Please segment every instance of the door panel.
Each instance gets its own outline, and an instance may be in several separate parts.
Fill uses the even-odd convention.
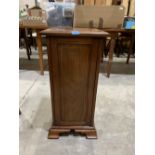
[[[60,125],[85,125],[89,123],[91,118],[92,111],[91,110],[93,103],[95,79],[96,68],[97,54],[97,44],[91,39],[82,39],[74,38],[76,39],[71,38],[71,41],[68,37],[68,39],[52,39],[51,44],[52,53],[49,54],[51,60],[52,68],[52,75],[53,87],[55,87],[53,103],[54,112],[57,116],[55,120],[55,125],[59,124]]]
[[[67,45],[59,44],[58,47],[58,52],[60,72],[60,76],[61,102],[61,120],[64,121],[74,122],[85,121],[85,117],[87,108],[87,95],[88,89],[87,91],[89,67],[90,51],[90,46],[88,45],[83,45],[77,46],[77,44]]]

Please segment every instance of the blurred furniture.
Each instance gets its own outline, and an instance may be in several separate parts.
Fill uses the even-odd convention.
[[[102,42],[106,37],[109,34],[101,30],[86,28],[51,28],[46,30],[42,31],[42,33],[47,35],[48,56],[49,66],[49,70],[51,86],[52,99],[53,121],[52,126],[49,131],[48,138],[59,138],[61,133],[69,133],[72,131],[86,135],[88,139],[97,138],[97,135],[94,123],[95,100],[96,96],[98,79],[99,71],[100,58],[102,47]]]
[[[130,42],[128,53],[127,59],[126,63],[128,64],[129,62],[130,56],[132,52],[135,40],[135,29],[127,29],[122,28],[118,29],[102,29],[105,31],[111,34],[111,38],[109,50],[109,57],[108,62],[106,68],[107,73],[107,77],[110,77],[112,62],[113,58],[113,54],[116,46],[116,41],[118,37],[118,34],[121,33],[128,35],[128,40],[129,38]]]
[[[130,13],[131,1],[132,0],[128,0],[128,4],[127,11],[127,15],[128,17]]]
[[[106,67],[107,77],[110,77],[112,63],[114,50],[115,50],[115,46],[118,35],[118,33],[124,33],[129,34],[131,42],[130,43],[129,49],[128,51],[128,55],[126,63],[129,63],[130,55],[131,54],[135,39],[135,30],[133,29],[126,29],[122,28],[114,29],[108,29],[104,28],[106,29],[101,29],[111,34],[111,41],[109,43],[109,51],[106,52],[109,52],[109,59]],[[41,74],[42,76],[44,73],[43,61],[42,44],[42,40],[41,36],[40,31],[48,28],[48,26],[45,27],[41,26],[42,27],[36,26],[34,27],[30,26],[26,26],[26,28],[28,28],[35,29],[37,32],[37,41],[38,45],[37,43],[39,58],[39,63]],[[25,28],[25,26],[20,25],[20,28]],[[102,56],[103,58],[103,54],[102,52]]]
[[[36,51],[37,47],[37,34],[34,30],[30,29],[27,29],[26,37],[30,40],[30,45],[34,47]]]
[[[124,32],[120,33],[119,32],[116,40],[116,44],[114,52],[118,58],[119,57],[121,56],[119,55],[122,55],[126,53],[128,54],[130,52],[128,52],[130,47],[131,39],[131,34]],[[132,48],[132,53],[130,54],[134,54],[135,53],[134,46],[134,44]]]
[[[41,75],[45,74],[44,73],[43,64],[43,60],[42,43],[42,38],[40,32],[40,31],[45,29],[48,28],[46,21],[45,11],[40,9],[41,8],[35,7],[28,10],[28,16],[26,16],[21,19],[20,18],[19,27],[21,29],[26,29],[24,28],[35,30],[37,34],[37,43],[39,59],[39,63]]]
[[[114,6],[116,5],[110,6],[89,6],[83,5],[85,6],[80,5],[79,7],[78,4],[75,8],[74,13],[74,18],[73,27],[84,28],[100,28],[98,29],[107,28],[121,28],[123,24],[124,19],[125,9],[123,6]]]
[[[112,5],[121,5],[122,1],[123,0],[112,0]]]
[[[29,25],[31,26],[27,25],[19,25],[19,27],[20,29],[29,28],[36,30],[37,34],[37,43],[38,51],[39,59],[39,63],[40,71],[41,75],[44,75],[43,58],[42,45],[42,38],[40,32],[40,31],[45,29],[49,27],[47,26],[38,26],[40,25],[36,26],[33,26]]]
[[[116,4],[117,2],[117,5],[109,6],[77,6],[75,7],[74,18],[74,27],[83,28],[83,27],[90,28],[96,28],[109,32],[111,35],[108,45],[109,46],[109,50],[107,52],[107,50],[104,45],[104,50],[107,53],[105,54],[109,54],[109,58],[106,69],[108,78],[110,76],[111,68],[113,57],[114,50],[116,46],[116,40],[118,36],[119,33],[123,33],[124,32],[128,34],[128,32],[133,32],[121,28],[123,25],[125,10],[126,9],[122,6],[118,6],[118,4],[122,1],[115,1]],[[129,51],[127,62],[129,61],[130,56],[130,52]],[[102,57],[101,61],[103,61],[103,54],[102,52]],[[103,42],[103,43],[105,46],[106,42]],[[111,19],[112,17],[112,21]]]
[[[28,30],[25,28],[21,29],[19,29],[19,45],[21,48],[22,44],[22,38],[24,41],[24,46],[25,46],[28,59],[29,61],[31,59],[30,56],[32,52],[31,51],[31,45],[30,40],[27,36],[26,34],[28,33],[26,31]]]
[[[107,52],[107,53],[109,52],[109,58],[107,66],[107,76],[109,77],[110,75],[112,62],[114,50],[116,46],[115,47],[117,38],[118,40],[118,35],[119,33],[128,35],[129,36],[130,44],[127,61],[127,63],[129,63],[130,55],[134,44],[134,40],[135,30],[133,29],[127,29],[121,28],[123,23],[124,15],[124,11],[122,10],[123,8],[119,6],[113,6],[114,12],[112,11],[114,14],[120,10],[120,14],[121,18],[116,15],[115,21],[115,24],[112,22],[107,21],[107,19],[111,19],[106,15],[105,11],[103,14],[99,11],[98,14],[102,14],[102,16],[100,19],[98,16],[98,20],[94,22],[89,20],[85,20],[81,20],[82,16],[76,13],[76,8],[75,9],[75,17],[77,17],[78,18],[74,18],[74,27],[83,27],[83,21],[84,23],[84,27],[95,27],[101,29],[110,33],[112,38],[110,42],[109,40],[109,49]],[[39,62],[40,70],[42,75],[44,74],[43,63],[42,44],[40,31],[45,29],[49,27],[46,25],[41,25],[23,24],[21,22],[20,27],[21,28],[31,28],[37,30],[37,42],[39,58]],[[78,9],[77,11],[81,13],[84,13],[85,13],[86,17],[90,17],[86,19],[88,19],[92,16],[90,15],[92,14],[86,13],[87,12],[85,8],[87,8],[89,7],[81,8],[83,6],[76,6],[81,9]],[[95,15],[93,15],[93,19],[97,18],[95,16]],[[114,17],[112,13],[111,15],[113,17]],[[106,18],[106,20],[104,20],[102,19]],[[116,20],[117,17],[118,20]],[[82,23],[78,23],[81,22],[82,21]],[[109,28],[106,27],[111,27]],[[102,9],[101,10],[102,12]],[[82,9],[82,12],[81,11]],[[115,27],[112,27],[113,26]]]
[[[119,58],[120,53],[124,53],[126,50],[128,54],[126,63],[128,64],[129,63],[130,55],[134,52],[135,38],[135,17],[128,17],[128,16],[124,18],[123,27],[124,28],[116,29],[102,29],[106,31],[107,31],[111,34],[111,38],[108,45],[108,47],[105,51],[106,51],[105,55],[106,54],[108,53],[107,49],[109,50],[109,58],[107,66],[107,76],[110,77],[111,68],[113,56],[114,50],[116,54]],[[124,48],[124,43],[129,43],[129,47],[128,48]]]

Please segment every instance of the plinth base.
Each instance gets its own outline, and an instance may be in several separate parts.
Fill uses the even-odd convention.
[[[48,139],[58,139],[60,135],[60,134],[64,133],[68,133],[68,134],[72,132],[70,131],[74,131],[74,133],[79,133],[86,136],[87,139],[97,139],[97,133],[95,127],[80,127],[82,128],[78,127],[77,128],[75,127],[63,127],[65,128],[61,127],[52,127],[49,131],[48,135]]]

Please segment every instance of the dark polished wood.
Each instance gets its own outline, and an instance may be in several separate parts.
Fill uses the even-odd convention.
[[[49,64],[50,77],[51,87],[52,103],[53,123],[51,128],[49,132],[48,138],[59,138],[60,133],[70,133],[70,131],[79,132],[77,133],[85,134],[87,138],[97,138],[96,130],[94,124],[94,116],[96,95],[100,61],[102,48],[102,43],[104,38],[109,34],[102,31],[95,29],[80,28],[76,29],[63,29],[53,28],[42,31],[42,33],[47,35],[48,58]],[[75,31],[77,34],[73,35]]]

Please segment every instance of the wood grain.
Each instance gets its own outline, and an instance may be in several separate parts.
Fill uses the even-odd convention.
[[[95,4],[95,0],[84,0],[84,5],[94,5]]]
[[[47,31],[43,31],[47,34],[48,56],[49,66],[51,87],[52,105],[53,120],[52,127],[49,131],[49,135],[48,138],[59,138],[59,135],[64,132],[69,132],[73,130],[82,134],[85,134],[87,138],[97,138],[97,134],[94,125],[94,117],[96,96],[97,90],[97,86],[99,70],[102,42],[104,40],[108,33],[96,31],[96,36],[94,31],[90,30],[89,34],[87,28],[85,33],[84,33],[84,29],[81,29],[79,36],[70,36],[70,29],[65,31],[61,29],[56,32],[61,34],[57,34],[51,28],[51,32]]]
[[[106,1],[108,0],[96,0],[95,3],[95,5],[101,5],[99,6],[103,5],[106,5]]]
[[[41,74],[42,75],[44,75],[44,71],[43,58],[42,45],[42,36],[41,38],[40,30],[37,30],[37,41],[38,51],[39,59],[39,63]]]

